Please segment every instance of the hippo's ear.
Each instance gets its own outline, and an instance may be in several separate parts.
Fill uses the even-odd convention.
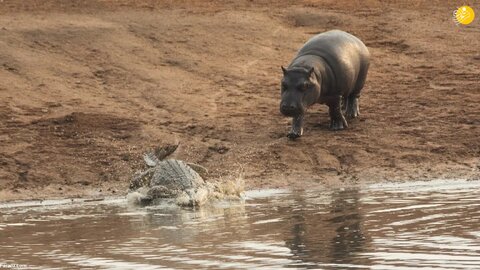
[[[287,71],[285,68],[286,67],[281,66],[281,70],[282,69],[284,75],[286,75]]]
[[[314,70],[314,67],[311,67],[308,72],[308,73],[309,78],[312,74]]]

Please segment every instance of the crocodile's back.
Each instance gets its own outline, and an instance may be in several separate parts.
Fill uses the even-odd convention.
[[[164,186],[170,189],[174,189],[183,190],[190,188],[195,188],[200,185],[205,183],[201,176],[195,171],[186,163],[180,160],[170,159],[161,161],[156,165],[154,173],[150,184],[151,186],[160,185]]]

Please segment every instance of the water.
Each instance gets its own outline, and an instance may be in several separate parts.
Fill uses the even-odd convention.
[[[0,264],[16,264],[26,269],[288,269],[480,269],[480,181],[464,181],[458,180],[375,185],[360,188],[308,191],[268,190],[249,192],[245,203],[222,203],[195,211],[169,206],[138,208],[127,205],[123,199],[112,199],[104,201],[62,204],[55,201],[17,205],[0,205]]]

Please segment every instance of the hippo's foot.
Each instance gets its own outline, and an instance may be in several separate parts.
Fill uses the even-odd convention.
[[[359,105],[358,98],[356,97],[350,97],[348,100],[348,105],[347,103],[345,115],[347,119],[353,119],[358,117],[359,115]]]
[[[328,105],[329,107],[329,113],[331,121],[330,122],[330,129],[334,131],[341,130],[342,130],[348,127],[347,121],[343,115],[342,110],[341,98],[340,97],[335,101]],[[347,104],[347,108],[348,110],[348,106]]]
[[[336,131],[346,129],[348,126],[347,122],[344,116],[342,115],[337,116],[339,117],[333,118],[331,119],[330,124],[330,128],[332,131]]]
[[[290,131],[287,135],[287,138],[291,139],[289,140],[294,140],[302,136],[301,132]]]

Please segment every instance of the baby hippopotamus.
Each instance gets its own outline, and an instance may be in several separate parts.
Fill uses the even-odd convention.
[[[329,107],[330,125],[330,130],[342,130],[348,127],[345,117],[351,119],[359,116],[359,107],[358,100],[366,79],[369,66],[370,53],[362,41],[351,34],[338,30],[333,30],[313,36],[300,50],[287,68],[282,67],[283,73],[283,78],[281,82],[281,97],[280,110],[283,115],[293,117],[292,128],[286,137],[293,139],[300,137],[303,132],[303,121],[306,108],[316,103],[325,104]]]

